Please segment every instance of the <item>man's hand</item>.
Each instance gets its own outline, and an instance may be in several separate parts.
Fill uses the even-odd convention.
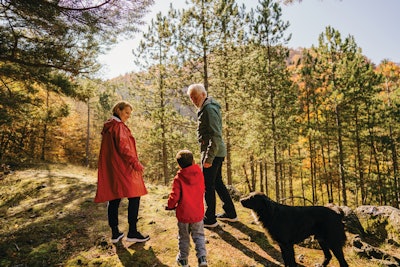
[[[210,163],[206,163],[206,161],[203,165],[204,168],[209,168],[213,165]]]

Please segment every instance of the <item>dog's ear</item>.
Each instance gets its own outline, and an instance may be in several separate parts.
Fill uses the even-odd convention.
[[[263,202],[264,204],[269,217],[273,217],[275,212],[276,206],[274,202],[265,195],[263,195]]]

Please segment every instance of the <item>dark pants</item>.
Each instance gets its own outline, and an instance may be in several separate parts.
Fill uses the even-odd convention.
[[[136,229],[138,214],[140,201],[140,197],[136,197],[134,198],[128,198],[129,202],[128,207],[128,214],[129,232],[133,233],[137,232],[137,227]],[[108,219],[109,225],[111,228],[118,227],[119,222],[118,219],[118,211],[121,200],[122,199],[117,199],[109,201],[108,206]]]
[[[203,168],[203,172],[205,181],[205,198],[206,206],[205,218],[210,222],[215,221],[216,207],[216,191],[223,204],[222,208],[229,217],[235,217],[237,216],[235,208],[233,202],[227,189],[222,179],[222,164],[224,160],[224,157],[215,157],[211,167],[209,168]]]

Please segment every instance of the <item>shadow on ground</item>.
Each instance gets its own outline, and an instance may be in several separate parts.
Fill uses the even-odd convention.
[[[277,261],[281,262],[283,265],[283,260],[280,251],[276,249],[269,243],[267,238],[264,232],[255,230],[240,222],[227,222],[229,225],[237,229],[248,236],[249,236],[250,240],[255,243],[274,259]],[[269,261],[268,260],[269,264],[265,266],[281,266],[276,264]],[[263,262],[259,261],[256,257],[255,259],[259,263],[263,264]],[[306,267],[298,263],[298,267]],[[261,256],[259,256],[263,259],[266,259]]]
[[[84,250],[94,245],[90,238],[92,234],[89,227],[96,224],[100,218],[104,218],[103,212],[99,210],[93,200],[95,185],[83,183],[78,179],[71,177],[45,177],[35,177],[31,182],[28,178],[3,181],[2,186],[12,186],[5,183],[14,183],[12,191],[8,191],[2,200],[0,207],[1,212],[0,217],[2,225],[0,233],[0,266],[60,266],[70,257],[80,249]]]
[[[145,243],[135,243],[127,247],[120,243],[116,244],[116,251],[122,265],[126,267],[146,267],[150,266],[161,267],[168,267],[168,265],[163,264],[157,257],[151,246],[145,250]],[[132,254],[130,250],[134,250]]]
[[[253,259],[264,266],[275,267],[281,266],[267,259],[259,254],[258,253],[242,243],[235,237],[230,233],[226,231],[219,226],[218,227],[209,229],[219,235],[222,240],[223,240],[243,253],[247,256]],[[250,237],[251,242],[255,242],[261,248],[269,255],[273,258],[280,262],[282,261],[279,252],[273,247],[269,244],[263,233],[252,229],[248,227],[244,224],[240,222],[236,222],[228,224],[237,229],[245,234]],[[264,240],[260,242],[260,238],[264,238]]]

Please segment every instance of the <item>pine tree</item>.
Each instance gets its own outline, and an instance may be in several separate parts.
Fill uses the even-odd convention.
[[[275,196],[278,201],[283,193],[280,183],[279,159],[280,155],[279,147],[281,139],[280,128],[284,123],[283,119],[280,115],[281,107],[285,107],[285,95],[290,87],[289,74],[286,65],[286,60],[288,56],[288,49],[284,46],[290,38],[290,35],[286,37],[285,32],[289,26],[289,22],[283,22],[281,18],[282,12],[279,4],[269,0],[260,2],[253,17],[250,12],[251,32],[250,42],[254,44],[254,48],[250,53],[247,58],[252,64],[250,72],[254,83],[254,92],[253,96],[260,100],[258,109],[261,113],[262,119],[261,128],[262,142],[267,143],[271,140],[274,171],[275,187]]]
[[[180,126],[183,120],[183,114],[186,110],[180,111],[179,108],[181,101],[181,97],[188,97],[182,94],[183,89],[180,80],[175,78],[179,75],[177,54],[175,48],[176,19],[177,14],[171,7],[167,16],[163,16],[162,13],[158,13],[156,19],[152,21],[138,48],[134,53],[136,57],[136,62],[146,69],[148,73],[140,75],[136,81],[136,87],[130,92],[134,96],[140,97],[143,103],[143,107],[154,126],[150,131],[152,134],[149,140],[154,145],[151,153],[157,152],[160,156],[161,166],[153,165],[151,171],[158,172],[158,168],[162,170],[162,174],[156,174],[157,177],[162,178],[165,184],[169,184],[169,180],[172,174],[171,170],[176,165],[174,157],[176,148],[175,142],[179,139],[178,136],[184,135]],[[181,138],[180,146],[186,142],[181,142],[186,138]]]

